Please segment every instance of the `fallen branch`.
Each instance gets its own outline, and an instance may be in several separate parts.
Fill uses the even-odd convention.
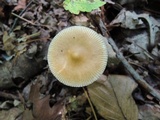
[[[109,44],[111,45],[113,49],[116,53],[117,57],[122,63],[126,69],[127,69],[138,84],[149,93],[155,97],[156,99],[160,100],[160,94],[151,86],[144,80],[140,77],[140,76],[133,68],[128,62],[119,50],[113,39],[110,37],[109,36],[107,33],[107,30],[104,24],[100,18],[99,20],[99,26],[101,31],[104,37],[105,36],[108,40]]]

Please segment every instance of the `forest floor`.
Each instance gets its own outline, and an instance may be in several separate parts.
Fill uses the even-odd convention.
[[[81,12],[76,15],[64,9],[63,0],[1,0],[0,3],[0,120],[104,120],[160,120],[160,44],[160,0],[117,0],[117,2],[110,0],[103,0],[107,3],[98,9],[94,10],[91,12]],[[102,76],[92,84],[85,87],[70,87],[65,85],[58,81],[50,71],[47,60],[47,54],[49,45],[54,36],[65,28],[76,25],[85,26],[92,29],[106,38],[105,40],[109,43],[113,53],[109,57],[109,62]]]

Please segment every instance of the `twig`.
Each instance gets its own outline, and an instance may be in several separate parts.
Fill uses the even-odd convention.
[[[22,17],[12,12],[11,14],[24,21],[32,25],[40,27],[44,27],[48,28],[50,26],[46,25],[38,25]]]
[[[34,38],[40,36],[41,32],[36,32],[38,33],[34,33],[30,35],[25,36],[24,39],[26,39],[26,40]]]
[[[17,45],[27,44],[38,41],[43,40],[49,39],[47,37],[45,38],[33,39],[34,40],[25,41],[21,43],[20,43]]]
[[[18,15],[12,12],[11,14],[17,17],[18,18],[23,20],[33,25],[36,25],[34,23]]]
[[[145,24],[146,22],[147,27],[148,25],[149,33],[149,45],[153,47],[154,45],[155,39],[155,35],[153,31],[153,26],[149,18],[149,15],[144,15],[146,14],[142,15],[139,17],[137,18],[141,19]]]
[[[22,12],[18,15],[20,16],[25,12],[28,7],[32,4],[33,0],[30,0],[30,1],[27,5],[25,9],[21,11]],[[14,21],[14,22],[9,32],[10,34],[12,32],[17,23],[18,19],[17,17]]]
[[[98,120],[94,109],[91,101],[87,92],[85,88],[83,86],[83,90],[87,98],[92,110],[95,120]]]
[[[15,100],[15,99],[18,100],[20,99],[16,96],[12,94],[3,92],[0,91],[0,97],[8,99]]]
[[[149,93],[159,100],[160,100],[160,94],[151,86],[144,80],[140,77],[140,76],[133,68],[128,62],[119,50],[112,38],[108,36],[106,27],[105,26],[101,19],[99,21],[99,25],[102,33],[107,39],[108,37],[108,41],[109,43],[112,47],[116,53],[118,59],[122,62],[124,66],[130,73],[137,83],[144,89]]]

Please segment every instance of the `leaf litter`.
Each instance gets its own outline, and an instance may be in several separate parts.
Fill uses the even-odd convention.
[[[91,85],[87,86],[90,97],[98,112],[101,115],[106,119],[123,120],[125,119],[130,120],[137,120],[138,118],[138,109],[131,95],[133,91],[136,87],[137,86],[135,82],[130,78],[126,76],[115,75],[111,75],[107,77],[106,76],[102,76],[101,78]]]
[[[65,107],[63,103],[63,99],[62,101],[60,101],[53,106],[51,107],[49,102],[50,100],[50,95],[48,95],[42,98],[39,98],[39,94],[40,88],[41,87],[39,83],[38,84],[38,80],[35,84],[36,85],[32,85],[31,88],[29,99],[31,102],[32,104],[33,102],[33,109],[32,113],[34,120],[53,120],[59,118],[61,118],[62,114],[66,114],[64,113],[65,111]],[[23,118],[24,120],[27,118]]]
[[[103,0],[105,1],[95,0],[97,4],[91,4],[87,1],[83,0],[83,3],[79,4],[79,1],[69,0],[64,2],[61,0],[42,0],[38,1],[20,0],[17,1],[13,0],[8,1],[2,0],[0,8],[0,35],[0,74],[1,78],[0,82],[1,92],[15,94],[15,96],[20,97],[15,91],[19,90],[22,95],[23,100],[15,102],[12,99],[8,101],[4,96],[0,96],[2,98],[0,102],[1,110],[0,115],[2,119],[11,120],[22,120],[71,119],[94,119],[93,115],[93,111],[87,101],[82,89],[70,88],[60,84],[51,74],[46,63],[46,57],[48,45],[50,41],[58,32],[66,27],[77,25],[81,25],[93,28],[100,33],[97,20],[96,23],[90,16],[90,11],[99,8],[92,13],[95,19],[101,14],[104,21],[109,30],[110,36],[113,37],[120,50],[137,72],[153,87],[158,91],[160,84],[159,80],[160,76],[159,72],[160,68],[159,53],[160,49],[159,42],[160,35],[159,34],[159,8],[156,4],[160,2],[156,0],[155,3],[149,0],[147,4],[145,0],[139,1],[134,1],[120,0],[116,1],[110,0]],[[104,73],[106,77],[97,81],[91,85],[92,87],[88,86],[88,91],[96,112],[98,119],[110,119],[113,117],[117,119],[140,119],[140,120],[159,119],[159,105],[157,101],[144,90],[138,86],[139,92],[135,89],[136,85],[130,77],[130,75],[125,69],[121,70],[121,63],[109,65]],[[30,81],[36,81],[36,75],[42,75],[43,82],[34,84]],[[13,29],[10,33],[10,29],[13,25],[17,17],[12,15],[11,11],[20,16]],[[39,32],[41,33],[35,38],[25,38]],[[84,8],[80,7],[81,4],[85,4]],[[31,5],[27,6],[31,1]],[[72,13],[78,14],[74,16]],[[112,71],[115,75],[111,75]],[[8,117],[5,113],[9,113]],[[24,10],[22,14],[19,13]],[[9,11],[7,14],[6,9]]]
[[[19,0],[17,6],[13,9],[17,11],[19,10],[24,9],[25,9],[27,0]]]

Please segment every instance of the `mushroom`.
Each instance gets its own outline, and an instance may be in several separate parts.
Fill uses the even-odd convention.
[[[69,86],[75,87],[79,87],[86,86],[92,83],[97,80],[104,71],[107,64],[108,56],[106,45],[101,36],[93,30],[89,28],[81,26],[73,26],[65,29],[61,31],[54,37],[49,46],[48,53],[48,61],[49,67],[54,76],[62,83]]]

